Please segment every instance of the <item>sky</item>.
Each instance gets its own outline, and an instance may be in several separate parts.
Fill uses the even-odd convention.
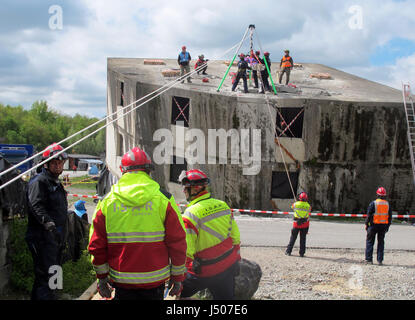
[[[0,11],[0,103],[28,108],[37,100],[46,100],[51,108],[68,115],[80,114],[89,116],[104,117],[106,112],[107,57],[152,58],[176,58],[181,46],[185,44],[194,57],[201,53],[210,59],[231,59],[233,50],[223,57],[223,53],[240,41],[249,24],[255,24],[260,46],[270,52],[272,61],[279,61],[284,49],[289,49],[295,61],[305,63],[321,63],[401,90],[402,82],[415,82],[415,1],[379,0],[350,1],[306,0],[287,1],[273,0],[239,1],[208,0],[201,2],[184,1],[98,0],[2,0]]]

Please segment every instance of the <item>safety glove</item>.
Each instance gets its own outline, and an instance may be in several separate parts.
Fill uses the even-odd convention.
[[[62,239],[60,234],[58,231],[54,222],[50,221],[45,224],[45,229],[51,233],[54,240],[59,244],[61,243]]]
[[[183,289],[183,287],[182,282],[174,282],[170,281],[168,286],[170,290],[169,293],[170,296],[177,296],[175,297],[179,298],[181,293]]]
[[[111,298],[113,289],[109,283],[109,282],[108,278],[101,278],[103,279],[98,279],[97,288],[100,295],[104,298]]]

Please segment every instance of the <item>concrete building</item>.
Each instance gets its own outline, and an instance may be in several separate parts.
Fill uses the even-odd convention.
[[[373,200],[377,187],[381,185],[387,189],[393,210],[400,212],[415,210],[415,201],[407,136],[407,125],[400,91],[323,65],[315,64],[296,65],[291,74],[291,82],[298,87],[290,93],[260,94],[251,86],[247,95],[240,91],[231,92],[231,73],[237,70],[233,65],[219,93],[217,88],[227,68],[225,61],[209,61],[208,76],[194,75],[191,83],[179,84],[108,126],[106,162],[110,171],[120,177],[119,165],[124,152],[135,146],[141,147],[153,158],[160,158],[161,146],[173,145],[172,151],[163,155],[174,163],[157,163],[153,177],[179,200],[183,200],[181,189],[175,180],[182,169],[200,168],[210,175],[213,195],[228,202],[232,208],[273,209],[288,210],[293,200],[293,192],[307,191],[314,211],[351,213],[365,211],[369,202]],[[132,107],[124,107],[175,79],[164,75],[177,73],[177,60],[164,60],[157,64],[148,64],[145,59],[108,58],[107,111],[109,115],[117,111],[128,113]],[[277,80],[275,63],[271,71],[275,84]],[[172,141],[164,134],[167,128],[172,134]],[[194,146],[205,146],[204,153]],[[202,77],[207,77],[210,82],[202,82]],[[283,135],[276,140],[276,132]],[[195,152],[200,161],[195,163]],[[286,168],[291,176],[288,180]]]

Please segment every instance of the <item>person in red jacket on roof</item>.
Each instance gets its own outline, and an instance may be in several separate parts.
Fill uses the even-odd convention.
[[[186,234],[182,218],[173,196],[167,192],[160,189],[159,184],[150,178],[149,172],[154,169],[149,155],[136,146],[123,156],[120,167],[123,174],[118,183],[113,185],[108,195],[98,203],[93,219],[88,249],[92,257],[92,263],[97,275],[99,293],[106,298],[111,298],[112,287],[115,287],[115,300],[162,300],[166,281],[170,280],[170,296],[179,296],[182,289],[182,282],[185,278],[186,242]]]

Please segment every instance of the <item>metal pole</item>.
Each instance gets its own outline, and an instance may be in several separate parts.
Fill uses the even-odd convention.
[[[249,29],[251,28],[249,27],[247,28],[242,40],[239,45],[233,58],[227,69],[225,74],[218,88],[217,87],[217,92],[219,92],[227,75],[228,74],[231,67],[232,66],[235,59],[246,37]]]

